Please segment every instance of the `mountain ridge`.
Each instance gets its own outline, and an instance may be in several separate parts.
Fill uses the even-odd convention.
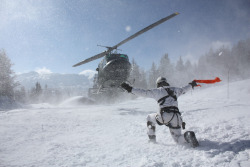
[[[18,81],[21,85],[25,87],[25,89],[30,89],[34,87],[37,82],[39,82],[43,89],[47,84],[48,89],[49,88],[56,88],[60,89],[76,87],[83,89],[86,89],[92,86],[92,79],[94,78],[88,78],[90,77],[85,75],[79,74],[70,74],[50,73],[40,73],[33,71],[31,71],[31,72],[19,74],[16,75],[16,81]]]

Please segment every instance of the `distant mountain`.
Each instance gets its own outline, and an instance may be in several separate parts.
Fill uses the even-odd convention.
[[[16,82],[17,81],[28,90],[34,87],[35,87],[36,82],[39,82],[43,89],[44,89],[46,84],[48,88],[55,88],[60,89],[73,88],[86,89],[90,87],[92,87],[92,79],[87,76],[83,75],[75,74],[64,74],[54,73],[40,74],[36,72],[30,72],[28,73],[18,74],[16,78]]]

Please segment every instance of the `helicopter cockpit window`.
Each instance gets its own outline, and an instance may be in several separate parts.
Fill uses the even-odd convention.
[[[124,54],[110,54],[106,56],[106,58],[107,62],[108,62],[115,59],[120,59],[123,58],[121,59],[125,58],[127,60],[128,60],[128,56]]]
[[[123,54],[122,54],[119,56],[128,60],[128,56]]]

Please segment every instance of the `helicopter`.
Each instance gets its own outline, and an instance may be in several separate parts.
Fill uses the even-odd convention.
[[[112,47],[107,46],[103,46],[101,47],[106,47],[107,50],[91,57],[84,60],[72,66],[76,67],[87,63],[103,57],[96,70],[98,73],[94,78],[94,83],[93,88],[89,88],[89,97],[96,99],[101,93],[106,92],[106,95],[115,97],[117,92],[119,92],[121,83],[126,82],[128,82],[128,79],[130,74],[131,68],[131,64],[127,55],[125,54],[117,53],[119,47],[125,43],[138,36],[147,31],[172,18],[179,14],[180,13],[176,12],[164,18],[163,18],[139,31]],[[97,45],[100,46],[102,45]]]

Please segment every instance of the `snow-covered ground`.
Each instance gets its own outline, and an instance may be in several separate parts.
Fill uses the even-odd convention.
[[[78,166],[103,167],[101,166],[120,167],[165,167],[194,166],[213,167],[217,166],[250,167],[250,80],[244,80],[230,84],[229,100],[227,97],[227,85],[209,87],[203,90],[199,88],[180,97],[179,100],[179,107],[183,114],[183,118],[186,123],[186,130],[194,130],[201,146],[197,148],[191,148],[186,145],[179,145],[175,144],[170,135],[167,127],[163,126],[156,126],[158,144],[148,143],[146,131],[146,115],[157,111],[157,105],[154,100],[141,98],[112,105],[79,105],[72,99],[59,106],[53,106],[46,104],[33,105],[32,108],[7,111],[0,111],[0,167],[33,166],[46,167],[53,166],[74,167]]]

